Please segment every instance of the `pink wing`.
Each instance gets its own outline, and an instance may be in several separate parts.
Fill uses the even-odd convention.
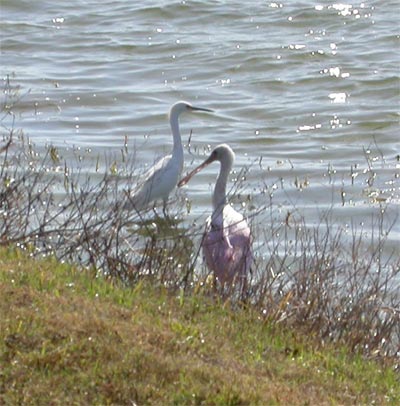
[[[215,275],[222,284],[233,282],[235,278],[246,278],[252,262],[251,243],[251,236],[250,229],[243,217],[230,206],[226,205],[220,216],[208,222],[206,231],[203,242],[203,251],[207,265],[215,274]]]

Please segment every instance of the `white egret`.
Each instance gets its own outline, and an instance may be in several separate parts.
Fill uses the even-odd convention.
[[[128,201],[125,205],[126,209],[134,209],[139,211],[149,206],[150,203],[159,199],[163,199],[163,210],[165,215],[166,203],[171,192],[175,187],[182,173],[184,157],[183,149],[179,127],[179,118],[180,114],[185,112],[200,111],[212,112],[213,110],[193,106],[189,103],[184,101],[179,101],[172,106],[169,113],[169,119],[173,137],[173,148],[172,153],[163,157],[154,164],[143,176],[140,183],[128,197]]]

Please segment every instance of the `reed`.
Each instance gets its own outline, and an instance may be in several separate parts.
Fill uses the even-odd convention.
[[[7,81],[5,91],[6,99],[2,105],[3,136],[0,145],[0,246],[16,246],[27,251],[32,256],[54,256],[58,261],[70,263],[90,270],[93,275],[120,281],[131,287],[148,280],[152,285],[165,287],[173,294],[179,292],[185,295],[202,292],[206,295],[213,295],[207,272],[203,264],[199,248],[203,229],[195,221],[189,225],[181,221],[189,208],[183,197],[177,199],[167,218],[124,210],[127,194],[134,187],[135,169],[129,158],[125,142],[119,157],[106,157],[109,161],[101,175],[98,161],[95,169],[96,179],[92,179],[82,168],[69,167],[59,150],[53,145],[47,146],[44,152],[39,152],[22,131],[16,129],[13,108],[21,96]],[[381,210],[369,239],[365,237],[363,230],[352,229],[350,235],[335,225],[329,211],[321,213],[319,224],[310,228],[295,208],[296,215],[276,216],[272,209],[267,228],[264,217],[262,224],[258,212],[251,215],[252,226],[258,245],[245,302],[238,303],[234,289],[228,299],[234,305],[252,306],[267,323],[287,326],[318,338],[321,343],[336,342],[346,345],[354,352],[388,361],[398,368],[400,336],[400,259],[398,253],[384,258],[383,250],[395,219],[388,223],[384,209]],[[238,179],[244,178],[246,174],[240,173]],[[264,213],[271,206],[262,208]]]

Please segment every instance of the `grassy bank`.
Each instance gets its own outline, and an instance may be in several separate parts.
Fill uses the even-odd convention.
[[[232,310],[229,305],[220,304],[202,295],[187,297],[170,295],[165,291],[140,283],[132,290],[50,260],[32,260],[18,250],[0,249],[0,405],[51,405],[135,405],[285,405],[400,404],[400,392],[396,374],[390,369],[348,353],[345,348],[331,346],[321,347],[314,338],[266,324],[250,309]]]

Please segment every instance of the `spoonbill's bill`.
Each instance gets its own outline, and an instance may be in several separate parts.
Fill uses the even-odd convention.
[[[181,180],[178,184],[179,188],[184,185],[197,173],[214,161],[220,161],[220,172],[217,180],[212,198],[213,208],[213,214],[207,219],[206,230],[203,238],[202,245],[203,253],[208,267],[214,274],[214,278],[218,280],[222,287],[223,292],[225,286],[231,288],[238,284],[242,298],[247,285],[247,277],[253,258],[251,249],[252,239],[250,228],[243,216],[239,213],[227,202],[226,191],[228,176],[232,168],[235,156],[233,151],[227,144],[221,144],[214,149],[209,157],[200,165]]]
[[[172,153],[163,157],[159,160],[149,169],[145,173],[139,184],[133,192],[128,196],[128,200],[125,206],[126,209],[134,208],[135,210],[139,211],[147,207],[151,202],[159,199],[163,199],[163,210],[165,215],[166,205],[169,195],[176,185],[182,173],[184,157],[183,156],[183,150],[178,120],[181,113],[185,112],[200,111],[212,112],[213,110],[193,106],[189,103],[184,101],[179,101],[172,106],[169,113],[169,119],[173,137],[173,148]]]

